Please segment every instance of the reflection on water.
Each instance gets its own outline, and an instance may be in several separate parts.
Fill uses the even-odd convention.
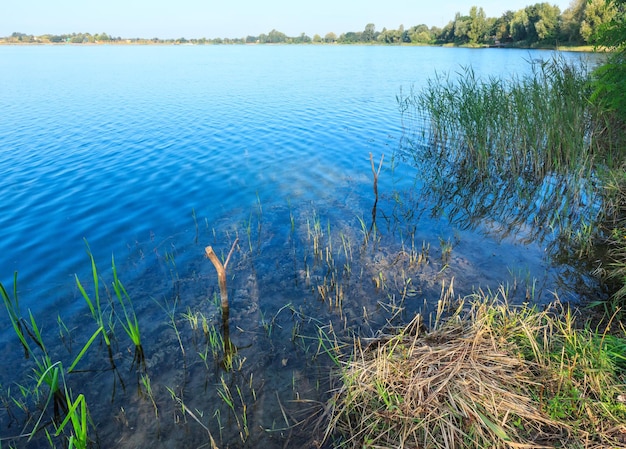
[[[599,201],[597,189],[590,185],[591,181],[574,175],[553,174],[539,180],[520,176],[513,176],[509,173],[495,170],[480,170],[468,160],[451,160],[440,153],[427,150],[415,154],[411,148],[410,156],[423,170],[420,180],[424,186],[421,192],[428,204],[432,204],[431,213],[436,216],[447,216],[457,227],[471,229],[484,226],[502,239],[511,236],[526,244],[548,240],[551,245],[555,243],[554,237],[567,229],[575,229],[593,221],[599,212]]]

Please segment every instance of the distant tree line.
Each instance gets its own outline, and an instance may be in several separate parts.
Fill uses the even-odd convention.
[[[342,44],[445,44],[476,46],[493,45],[502,46],[585,45],[594,44],[595,37],[604,26],[610,23],[617,14],[623,14],[624,3],[602,0],[572,0],[570,6],[563,12],[555,5],[545,2],[531,5],[517,11],[507,11],[499,18],[488,18],[482,7],[472,6],[466,16],[459,13],[443,28],[432,27],[422,24],[407,28],[401,25],[395,30],[384,29],[377,31],[373,23],[368,23],[362,31],[350,31],[337,35],[331,31],[323,36],[315,34],[312,38],[303,33],[294,38],[274,29],[266,34],[236,38],[193,39],[125,38],[110,36],[106,33],[95,34],[85,33],[34,36],[15,32],[10,37],[0,38],[1,43],[128,43],[211,44],[242,44],[246,43],[273,44],[333,43]]]

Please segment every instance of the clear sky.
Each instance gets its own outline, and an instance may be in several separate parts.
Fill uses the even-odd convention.
[[[375,23],[376,30],[397,29],[401,23],[406,28],[423,23],[429,26],[442,26],[452,20],[456,12],[467,14],[472,5],[483,7],[488,17],[499,17],[504,11],[521,9],[541,0],[419,0],[0,0],[0,36],[7,36],[14,32],[37,35],[79,32],[99,33],[105,32],[116,37],[202,38],[255,36],[275,29],[291,36],[297,36],[303,32],[310,36],[332,32],[339,34],[349,31],[362,31],[367,23]],[[570,5],[570,0],[549,1],[559,6],[562,11]]]

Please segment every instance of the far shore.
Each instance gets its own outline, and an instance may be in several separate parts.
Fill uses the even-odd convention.
[[[309,43],[243,43],[239,42],[233,43],[216,43],[207,41],[206,43],[192,42],[186,42],[159,40],[159,41],[139,39],[123,39],[119,41],[87,42],[82,43],[62,42],[18,42],[0,38],[0,46],[105,46],[109,45],[120,46],[136,45],[141,46],[151,45],[164,46],[200,46],[223,45],[245,45],[249,46],[262,45],[315,45],[324,46],[329,45],[334,46],[338,45],[379,46],[436,47],[490,49],[526,49],[549,50],[580,52],[605,52],[610,50],[589,45],[575,46],[560,45],[556,46],[528,46],[506,45],[467,45],[406,43],[398,44],[364,43],[352,43],[348,44],[340,43],[313,42]]]

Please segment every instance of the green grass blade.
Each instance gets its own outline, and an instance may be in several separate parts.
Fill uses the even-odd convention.
[[[59,436],[63,430],[71,419],[75,428],[78,427],[78,422],[73,422],[76,418],[76,409],[81,405],[81,412],[85,411],[84,404],[85,401],[83,393],[80,393],[77,398],[73,403],[68,396],[67,400],[70,405],[66,417],[56,430],[55,436]],[[81,416],[81,423],[83,419],[83,416]]]
[[[68,373],[71,373],[93,342],[100,332],[104,332],[104,330],[103,326],[100,326],[94,333],[83,347],[71,365],[68,370]]]
[[[77,275],[75,275],[76,284],[79,289],[89,308],[94,319],[98,320],[98,318],[93,304],[86,291],[82,285]]]
[[[511,442],[512,440],[503,428],[490,420],[483,414],[479,410],[475,410],[478,415],[485,425],[492,431],[502,440],[506,442]]]

